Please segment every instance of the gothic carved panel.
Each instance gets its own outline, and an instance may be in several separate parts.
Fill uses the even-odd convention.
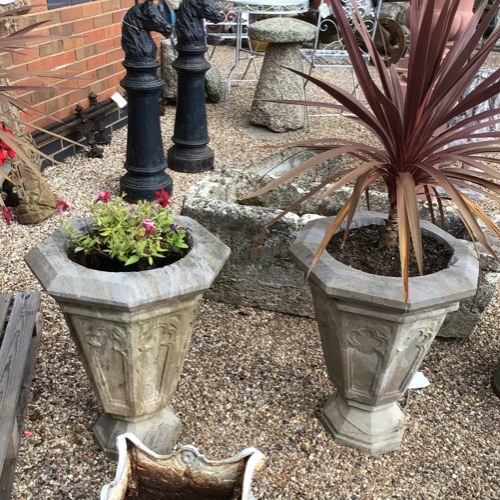
[[[87,369],[91,371],[91,378],[94,380],[104,405],[108,402],[113,404],[124,405],[128,402],[129,384],[127,374],[129,359],[129,348],[127,338],[127,330],[122,326],[115,324],[108,324],[104,325],[98,322],[78,317],[73,317],[73,324],[77,331],[80,341],[80,345]]]
[[[385,396],[399,399],[406,389],[415,373],[418,369],[434,338],[442,321],[425,321],[424,325],[422,321],[409,326],[402,333],[401,339],[396,348],[390,369],[392,375],[388,381],[385,390]]]
[[[378,396],[381,389],[381,373],[385,365],[389,345],[393,337],[393,328],[381,323],[378,325],[376,321],[372,321],[372,326],[357,326],[353,328],[346,334],[347,364],[348,387],[351,391],[360,395],[368,397]]]
[[[168,402],[177,385],[188,349],[195,320],[201,300],[201,296],[194,301],[189,300],[188,307],[136,323],[121,323],[75,316],[71,318],[74,334],[84,359],[84,363],[107,412],[135,416],[162,409]]]

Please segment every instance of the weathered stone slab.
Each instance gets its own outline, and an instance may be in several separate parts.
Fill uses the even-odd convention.
[[[490,303],[497,289],[500,278],[500,273],[494,272],[486,272],[481,269],[480,285],[479,292],[476,299],[472,298],[461,302],[458,310],[452,314],[448,315],[438,335],[441,337],[462,338],[469,338],[472,334],[479,323],[483,313]]]
[[[253,247],[262,228],[292,202],[305,193],[305,189],[341,168],[342,160],[336,160],[303,174],[298,181],[291,182],[256,200],[247,200],[252,206],[238,204],[237,200],[309,157],[313,154],[305,152],[282,164],[289,154],[279,153],[248,168],[246,172],[231,170],[219,171],[207,176],[201,181],[190,188],[185,197],[182,213],[196,219],[231,248],[231,256],[206,296],[213,300],[307,316],[314,315],[309,287],[304,282],[302,274],[289,260],[288,250],[302,226],[313,217],[321,215],[321,211],[312,203],[288,215],[266,231],[256,256],[254,256]],[[308,213],[308,209],[315,211]],[[270,170],[279,165],[275,170]]]
[[[223,93],[223,87],[221,74],[218,68],[212,63],[210,63],[210,69],[206,72],[205,77],[206,94],[209,101],[213,103],[217,103],[221,101]]]
[[[177,97],[177,92],[178,78],[177,71],[172,66],[172,64],[176,58],[173,48],[171,39],[165,39],[161,41],[161,77],[165,84],[163,90],[163,98],[173,101],[176,101]]]
[[[314,317],[312,299],[308,285],[304,283],[303,276],[289,260],[288,249],[302,227],[313,218],[336,215],[351,195],[352,188],[342,188],[333,195],[317,203],[321,191],[271,227],[265,232],[257,255],[253,256],[253,247],[263,227],[312,188],[331,176],[342,167],[342,159],[336,159],[308,171],[297,178],[261,196],[238,203],[240,198],[266,184],[312,156],[314,152],[302,152],[287,161],[293,151],[273,155],[262,161],[248,167],[245,172],[232,169],[214,172],[190,188],[185,197],[182,213],[196,219],[231,248],[233,253],[211,288],[207,293],[207,297],[213,300],[305,316]],[[370,195],[370,209],[386,213],[389,207],[387,194],[373,191]],[[460,220],[452,209],[445,207],[447,226],[455,231],[460,232]],[[420,217],[425,220],[431,219],[425,202],[420,202]],[[359,210],[368,210],[364,196],[359,203]],[[437,207],[433,208],[439,220]]]

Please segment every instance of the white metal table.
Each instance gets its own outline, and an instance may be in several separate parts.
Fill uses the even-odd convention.
[[[258,80],[245,78],[251,63],[253,64],[254,70],[258,79],[258,71],[255,59],[255,55],[263,55],[253,51],[242,48],[243,30],[243,14],[274,14],[278,15],[303,13],[309,11],[309,0],[233,0],[229,1],[219,0],[215,0],[214,4],[216,8],[224,12],[230,12],[236,14],[236,47],[235,62],[228,75],[225,85],[225,101],[226,105],[231,82],[250,82]],[[244,72],[238,72],[239,63],[243,52],[250,54],[250,59]],[[242,79],[233,79],[233,77],[242,74]]]

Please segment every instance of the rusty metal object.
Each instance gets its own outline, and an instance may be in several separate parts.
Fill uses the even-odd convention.
[[[378,52],[382,55],[387,65],[393,64],[397,64],[404,55],[407,47],[405,32],[402,26],[392,18],[389,17],[379,18],[377,31],[375,35],[374,42]]]
[[[169,499],[188,500],[255,500],[251,490],[251,482],[254,471],[258,470],[264,465],[264,455],[254,448],[248,448],[231,458],[219,461],[208,460],[192,446],[184,446],[170,455],[162,456],[156,454],[147,448],[131,433],[125,433],[117,438],[119,457],[116,475],[113,482],[103,487],[100,500],[125,500],[131,498],[138,500],[165,500]]]

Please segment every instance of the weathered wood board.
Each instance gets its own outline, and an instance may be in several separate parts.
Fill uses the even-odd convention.
[[[35,361],[38,353],[42,324],[42,316],[40,310],[40,293],[36,292],[16,294],[9,316],[9,311],[13,296],[9,295],[0,295],[0,500],[10,500],[19,445],[19,439],[23,432],[29,394],[34,372]],[[7,325],[4,329],[8,317]]]

